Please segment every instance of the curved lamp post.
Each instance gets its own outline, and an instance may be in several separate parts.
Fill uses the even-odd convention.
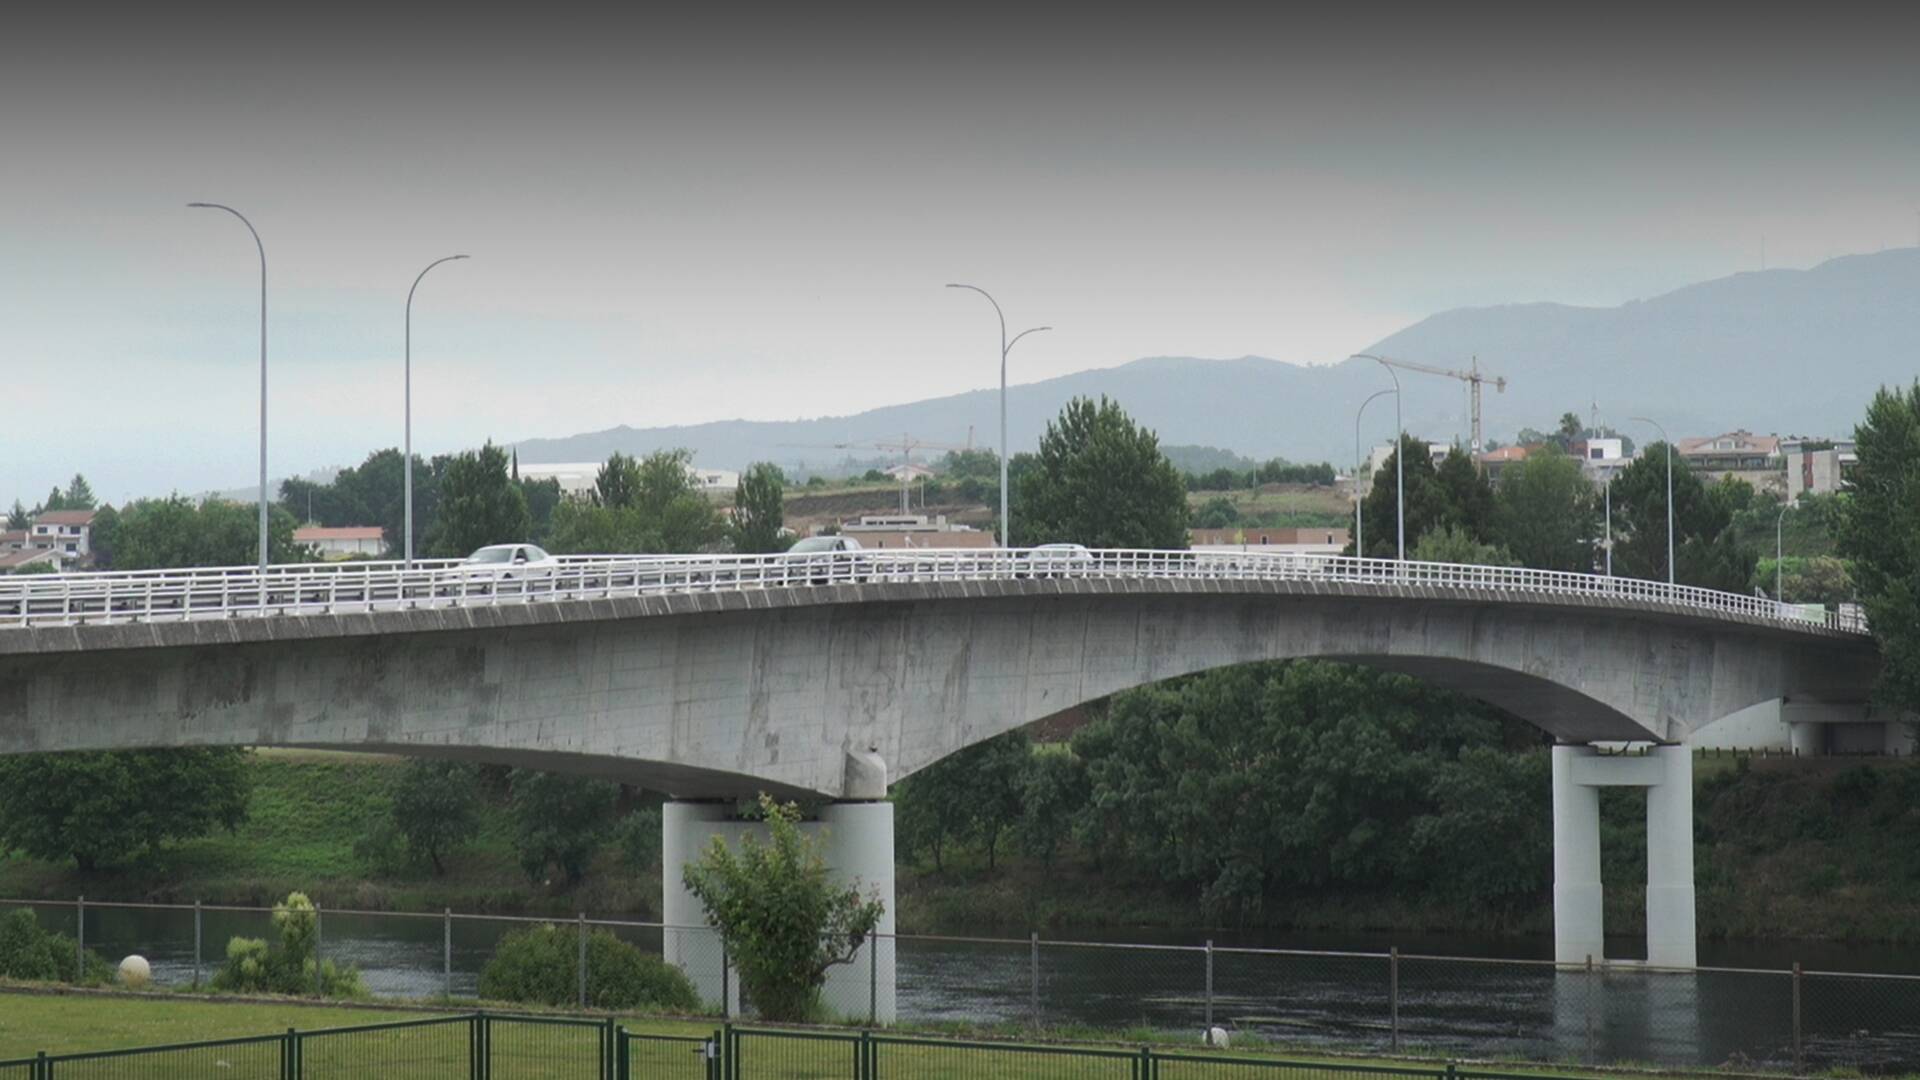
[[[971,290],[987,298],[994,309],[999,320],[1002,344],[1000,370],[999,424],[1000,428],[1000,493],[1001,544],[1004,549],[1010,547],[1010,524],[1008,490],[1008,459],[1006,389],[1007,385],[1007,358],[1013,345],[1028,334],[1050,330],[1050,326],[1033,327],[1022,331],[1009,340],[1003,311],[989,292],[977,286],[949,282],[946,287]]]
[[[1650,419],[1642,417],[1631,417],[1632,421],[1646,424],[1658,431],[1666,451],[1666,499],[1667,521],[1667,578],[1669,586],[1675,584],[1675,511],[1673,503],[1673,445],[1663,426]]]
[[[1392,366],[1382,357],[1370,354],[1353,354],[1352,358],[1372,360],[1380,364],[1393,381],[1396,406],[1396,438],[1395,442],[1397,545],[1397,561],[1406,561],[1404,483],[1404,429],[1402,417],[1400,386],[1397,375]]]
[[[407,569],[412,569],[415,549],[413,531],[413,510],[414,506],[411,441],[411,305],[419,283],[429,271],[445,262],[468,259],[464,253],[439,259],[429,264],[417,276],[407,296],[405,324],[405,422],[403,458],[404,464],[404,562]]]
[[[1776,584],[1775,599],[1777,605],[1784,605],[1783,576],[1783,524],[1785,514],[1794,508],[1795,503],[1789,498],[1782,506],[1776,518]]]
[[[1360,475],[1362,466],[1360,428],[1362,416],[1366,407],[1379,397],[1398,394],[1397,389],[1391,390],[1384,389],[1375,392],[1363,401],[1356,413],[1355,428],[1356,466],[1354,477],[1355,505],[1355,553],[1357,558],[1365,558],[1365,551],[1363,543],[1362,508],[1362,498],[1360,484]]]
[[[266,321],[267,265],[263,245],[257,232],[245,216],[227,205],[204,202],[192,202],[187,207],[221,210],[239,219],[255,240],[261,266],[260,311],[260,434],[259,457],[258,566],[264,577],[269,557],[269,522],[267,462],[267,325]],[[265,603],[264,582],[261,599]]]

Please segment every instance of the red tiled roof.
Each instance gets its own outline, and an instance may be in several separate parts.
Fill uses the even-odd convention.
[[[34,524],[70,526],[81,526],[90,525],[98,513],[93,510],[62,510],[42,512],[34,518]]]

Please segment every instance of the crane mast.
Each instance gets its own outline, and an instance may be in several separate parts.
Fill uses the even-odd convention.
[[[1482,373],[1478,366],[1477,357],[1473,358],[1468,369],[1462,371],[1384,357],[1375,357],[1382,363],[1405,370],[1453,378],[1467,383],[1470,391],[1470,429],[1471,451],[1476,455],[1484,448],[1482,420],[1482,385],[1491,381],[1498,392],[1503,393],[1507,382],[1505,377]]]

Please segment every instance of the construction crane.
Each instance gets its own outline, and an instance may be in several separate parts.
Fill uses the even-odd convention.
[[[910,512],[910,492],[912,473],[910,467],[913,453],[918,450],[971,451],[971,441],[965,446],[932,442],[903,433],[898,440],[854,441],[825,444],[781,444],[788,447],[818,449],[869,449],[900,453],[901,511],[903,515]]]
[[[1368,356],[1384,364],[1407,370],[1453,378],[1467,383],[1470,389],[1470,437],[1472,453],[1479,454],[1483,448],[1482,421],[1482,384],[1490,382],[1503,394],[1507,380],[1503,377],[1482,373],[1478,367],[1477,357],[1473,358],[1467,371],[1455,370],[1379,356]]]

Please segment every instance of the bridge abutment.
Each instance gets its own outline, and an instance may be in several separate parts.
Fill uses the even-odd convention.
[[[1590,746],[1560,745],[1552,750],[1555,954],[1558,963],[1579,964],[1604,958],[1604,891],[1600,865],[1599,788],[1610,786],[1634,786],[1647,788],[1647,961],[1650,966],[1690,968],[1697,964],[1692,801],[1692,750],[1683,746],[1655,746],[1644,755],[1602,755]]]
[[[837,802],[823,807],[818,820],[801,823],[803,831],[823,838],[826,861],[837,882],[852,885],[883,903],[883,912],[874,937],[861,946],[850,963],[830,968],[820,996],[831,1014],[886,1024],[896,1016],[894,823],[892,803],[880,800]],[[663,945],[665,959],[684,970],[708,1005],[725,1004],[728,1016],[739,1016],[741,999],[738,973],[727,969],[718,932],[709,929],[702,904],[685,885],[681,868],[697,859],[716,836],[734,845],[745,835],[766,836],[763,824],[737,819],[732,802],[672,802],[662,807]]]

